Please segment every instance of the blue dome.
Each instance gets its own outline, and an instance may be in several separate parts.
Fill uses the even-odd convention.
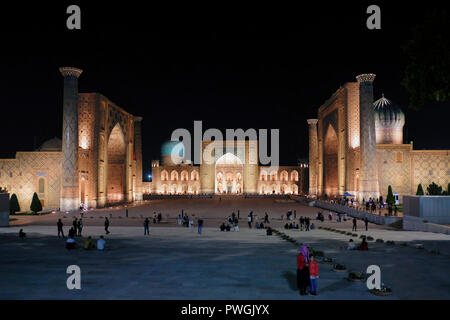
[[[182,142],[178,141],[168,141],[164,143],[163,144],[161,148],[161,155],[170,155],[173,153],[175,153],[181,156],[184,155],[184,146]]]
[[[373,103],[374,107],[375,115],[375,121],[379,121],[387,124],[388,123],[404,122],[405,116],[401,108],[387,99],[384,96]]]

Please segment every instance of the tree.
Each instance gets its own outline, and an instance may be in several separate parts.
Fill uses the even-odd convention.
[[[10,209],[10,214],[14,214],[19,211],[20,211],[20,206],[16,194],[12,194],[9,205]]]
[[[437,10],[426,17],[424,22],[415,28],[412,39],[402,46],[408,62],[402,83],[410,95],[409,107],[416,110],[420,110],[426,101],[442,102],[446,102],[450,101],[450,59],[450,18],[445,10]]]
[[[388,188],[388,192],[387,196],[386,201],[390,206],[393,206],[395,203],[395,199],[393,194],[391,185],[389,185]]]
[[[442,195],[442,187],[433,182],[427,188],[428,195]]]
[[[424,193],[423,188],[421,184],[419,184],[417,190],[416,195],[424,195]]]
[[[32,200],[30,207],[30,210],[34,213],[38,213],[36,212],[42,211],[42,206],[41,201],[40,201],[36,192],[34,192]]]

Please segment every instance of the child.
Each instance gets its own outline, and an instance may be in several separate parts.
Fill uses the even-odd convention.
[[[310,279],[311,286],[310,293],[313,295],[317,295],[317,280],[319,276],[318,275],[318,264],[315,260],[313,255],[310,255],[310,261],[309,265]]]

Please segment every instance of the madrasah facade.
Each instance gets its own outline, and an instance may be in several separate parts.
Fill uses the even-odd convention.
[[[394,194],[398,194],[400,203],[403,195],[415,194],[419,183],[425,188],[433,182],[446,187],[450,180],[450,150],[414,150],[412,143],[406,145],[403,140],[403,128],[406,122],[402,109],[383,96],[374,102],[373,91],[374,74],[363,74],[356,77],[357,82],[347,82],[330,97],[318,110],[318,118],[307,120],[309,127],[309,194],[319,196],[338,196],[348,192],[356,196],[359,201],[382,196],[386,200],[388,185],[392,187]]]

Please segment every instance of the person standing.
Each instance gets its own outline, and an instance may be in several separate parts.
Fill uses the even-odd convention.
[[[203,221],[202,219],[198,219],[198,234],[201,234],[202,233]]]
[[[128,208],[126,208],[126,218],[128,218]]]
[[[356,233],[357,229],[357,220],[355,216],[353,219],[353,224],[352,231],[355,231]]]
[[[368,222],[369,222],[367,217],[366,216],[364,220],[365,226],[365,230],[368,231]]]
[[[265,223],[269,223],[269,221],[267,212],[265,212],[264,224]]]
[[[302,245],[301,250],[297,257],[297,285],[299,290],[300,295],[305,295],[307,294],[307,290],[306,290],[310,282],[309,267],[309,253],[308,249],[306,245]]]
[[[194,221],[192,217],[191,217],[189,221],[189,228],[192,233],[193,231],[194,225]]]
[[[149,235],[149,226],[150,220],[149,222],[148,216],[144,221],[144,235]]]
[[[294,210],[294,219],[296,219],[296,210]]]
[[[313,295],[317,295],[317,280],[319,277],[319,270],[317,260],[316,262],[313,255],[310,255],[309,271],[310,275],[310,293]]]
[[[178,225],[181,225],[182,219],[181,214],[179,214],[178,219]]]
[[[248,216],[248,225],[251,230],[252,227],[252,219],[250,213]]]
[[[240,218],[240,210],[238,210],[237,215],[238,221]]]
[[[78,221],[76,217],[75,218],[73,221],[73,228],[75,232],[75,236],[76,236],[78,232],[77,233],[78,225]]]
[[[398,209],[396,205],[394,205],[394,215],[397,216]]]
[[[105,226],[105,233],[108,234],[110,233],[108,229],[109,227],[109,221],[107,217],[105,217],[104,228]]]
[[[77,225],[78,229],[78,236],[81,236],[82,235],[82,231],[83,227],[82,219],[80,218],[78,221]]]
[[[58,219],[57,225],[58,231],[58,238],[60,238],[60,233],[64,239],[63,226],[63,224],[61,220],[62,219]]]
[[[311,218],[307,217],[305,219],[305,231],[310,231],[310,219]]]

